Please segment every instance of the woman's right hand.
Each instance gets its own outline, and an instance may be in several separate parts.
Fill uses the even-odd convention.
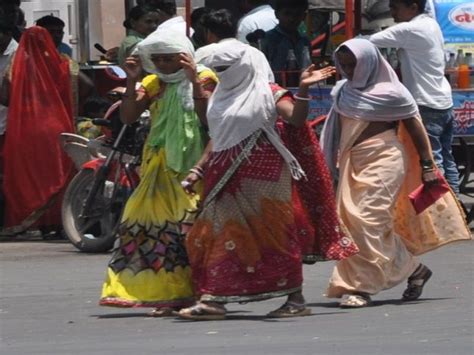
[[[126,58],[124,65],[124,69],[127,75],[127,79],[133,80],[138,82],[140,78],[142,73],[142,68],[140,58],[137,56],[131,56]]]
[[[424,184],[429,185],[435,185],[439,183],[439,180],[435,170],[425,170],[427,171],[422,171],[422,180]]]
[[[302,72],[300,80],[300,87],[304,87],[306,88],[319,82],[327,79],[334,75],[336,71],[335,67],[331,66],[326,67],[318,70],[316,70],[316,66],[313,64]]]

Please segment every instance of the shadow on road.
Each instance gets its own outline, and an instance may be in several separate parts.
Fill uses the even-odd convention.
[[[229,311],[225,319],[220,321],[253,321],[268,322],[289,321],[297,319],[301,317],[287,318],[270,318],[265,315],[256,315],[236,314],[239,313],[252,313],[249,311]],[[154,318],[149,316],[147,312],[143,313],[120,313],[97,315],[91,315],[90,317],[101,319],[110,319],[133,318]],[[314,313],[305,317],[322,316],[326,316],[330,315],[348,313],[346,312],[332,312]],[[173,322],[184,322],[189,323],[196,322],[196,320],[181,319],[177,317],[165,317],[173,320]]]
[[[375,307],[387,305],[395,305],[399,306],[406,305],[413,305],[420,304],[433,301],[446,300],[450,300],[455,299],[450,297],[443,298],[421,298],[415,301],[405,302],[400,299],[375,300],[372,300],[371,307]],[[308,303],[307,306],[311,307],[334,308],[340,308],[338,302],[329,302],[327,303]]]

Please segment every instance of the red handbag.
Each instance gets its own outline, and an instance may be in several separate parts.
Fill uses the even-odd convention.
[[[438,184],[428,185],[422,184],[412,192],[408,196],[417,214],[419,214],[432,205],[446,193],[450,190],[448,183],[437,169],[435,173],[438,178]]]

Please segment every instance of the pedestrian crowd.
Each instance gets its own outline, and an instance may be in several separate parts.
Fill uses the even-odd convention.
[[[340,307],[355,308],[370,306],[373,295],[407,281],[402,301],[418,300],[433,272],[416,257],[451,242],[472,238],[457,200],[459,182],[450,151],[452,136],[452,103],[449,85],[444,77],[442,38],[437,22],[423,14],[426,0],[392,0],[391,6],[396,25],[371,37],[346,40],[334,50],[334,66],[319,68],[312,63],[311,43],[300,27],[309,10],[317,10],[319,1],[297,0],[239,0],[244,15],[238,23],[229,10],[197,9],[193,15],[193,31],[189,31],[173,0],[142,0],[130,11],[124,24],[128,31],[119,48],[107,51],[107,57],[116,57],[126,74],[126,86],[120,106],[120,119],[127,124],[135,123],[147,109],[150,113],[151,127],[143,151],[139,185],[126,202],[102,290],[100,305],[120,307],[150,307],[153,317],[175,316],[195,320],[225,319],[228,305],[286,296],[285,302],[266,316],[276,318],[296,317],[310,315],[303,292],[303,265],[329,260],[337,261],[325,295],[341,299]],[[75,131],[73,118],[90,92],[89,82],[79,74],[69,48],[62,41],[64,22],[49,15],[22,32],[19,45],[13,37],[20,27],[18,18],[6,21],[7,6],[0,15],[0,67],[3,81],[0,120],[8,125],[2,134],[2,165],[6,228],[59,227],[61,197],[74,169],[54,138],[61,133]],[[338,74],[339,79],[331,92],[333,103],[319,138],[308,121],[310,88]],[[425,211],[415,211],[409,194],[422,184],[429,188],[444,185],[447,192],[425,203]],[[401,49],[402,82],[377,47],[387,45]],[[18,12],[21,1],[9,1]],[[429,31],[429,35],[415,35],[415,31]]]

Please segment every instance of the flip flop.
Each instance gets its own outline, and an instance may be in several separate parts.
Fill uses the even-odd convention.
[[[347,295],[343,295],[342,299],[339,305],[342,308],[361,308],[369,306],[371,303],[371,299],[369,295],[357,294],[345,294]]]
[[[164,317],[172,317],[176,315],[176,310],[172,309],[174,308],[166,307],[162,307],[164,308],[157,308],[147,314],[148,317],[157,317],[155,318]]]
[[[199,303],[191,307],[183,309],[177,313],[180,318],[191,320],[221,320],[225,319],[226,315],[225,309],[218,309]]]
[[[305,304],[300,304],[288,301],[279,308],[267,314],[267,317],[272,318],[285,318],[298,317],[307,316],[311,314],[311,309],[307,308]]]

